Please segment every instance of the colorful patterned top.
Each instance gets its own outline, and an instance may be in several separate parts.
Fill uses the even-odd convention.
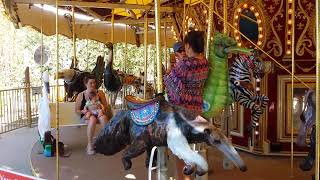
[[[188,109],[196,111],[200,113],[202,112],[203,94],[204,85],[206,80],[208,76],[209,65],[207,59],[187,58],[177,62],[175,66],[173,67],[168,75],[164,76],[164,81],[167,91],[168,97],[170,102],[176,105],[182,106]]]

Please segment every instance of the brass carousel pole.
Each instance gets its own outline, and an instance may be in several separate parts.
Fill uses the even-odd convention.
[[[223,117],[221,121],[221,127],[222,131],[226,134],[227,137],[229,137],[229,133],[227,128],[228,124],[228,116],[226,116],[227,114],[227,112],[229,108],[228,106],[227,108],[225,108],[223,113]],[[227,20],[227,1],[225,0],[223,0],[223,33],[226,34],[227,34],[227,22],[226,24]],[[227,157],[224,157],[224,162],[226,158]],[[226,117],[227,117],[227,119],[223,118]],[[214,8],[213,6],[212,8]]]
[[[43,4],[40,6],[42,7],[41,10],[41,65],[43,69]],[[42,74],[43,74],[41,70],[41,85],[42,83]]]
[[[112,26],[111,29],[111,43],[114,43],[114,9],[112,9],[111,25]]]
[[[146,12],[145,14],[144,21],[145,19],[144,26],[144,78],[143,76],[144,80],[144,99],[146,99],[147,85],[147,69],[148,53],[148,12]]]
[[[72,7],[72,29],[73,45],[73,60],[74,68],[78,68],[76,66],[76,42],[75,27],[75,13],[74,15],[75,11],[75,7],[73,5]]]
[[[156,37],[156,50],[157,70],[157,93],[161,93],[163,92],[162,75],[162,68],[161,49],[161,32],[160,13],[160,0],[156,0],[154,1],[155,11],[155,17]],[[167,175],[166,158],[167,158],[166,151],[165,147],[158,147],[157,159],[158,161],[158,171],[157,169],[158,176],[158,180],[166,180],[168,179]]]
[[[182,30],[183,30],[182,35],[182,41],[184,38],[187,24],[185,23],[186,17],[186,2],[185,1],[187,0],[183,0],[184,4],[182,5],[184,5],[184,9],[183,10],[184,13],[183,16],[184,14],[183,18],[182,27],[183,25]]]
[[[125,48],[124,53],[125,53],[124,57],[123,66],[123,73],[126,74],[127,58],[127,25],[125,25],[125,35],[124,33],[125,39]],[[125,106],[125,99],[127,87],[124,84],[123,89],[123,94],[122,92],[123,100],[122,105],[124,110]],[[126,78],[126,75],[125,76]]]
[[[320,7],[320,2],[318,1],[316,1],[316,47],[316,150],[315,169],[315,180],[320,180],[319,173],[319,168],[320,168],[319,164],[320,142],[319,143],[320,139],[320,73],[320,32]]]
[[[111,35],[110,40],[113,45],[114,43],[114,9],[112,9],[111,24]],[[110,100],[112,107],[113,105],[115,106],[116,99],[117,95],[117,93],[115,94],[111,93],[110,96]],[[113,55],[114,57],[114,54]]]
[[[165,54],[164,52],[165,66],[166,71],[168,69],[168,65],[167,50],[167,34],[166,30],[167,32],[166,28],[167,30],[166,22],[164,22],[164,46]]]
[[[208,21],[207,37],[206,44],[206,57],[208,60],[209,56],[209,52],[211,37],[213,26],[213,12],[214,4],[214,0],[210,0],[209,8]]]
[[[291,76],[291,97],[290,97],[292,102],[291,115],[291,169],[290,174],[292,178],[294,175],[293,170],[294,150],[294,138],[293,134],[294,132],[294,128],[293,124],[294,122],[293,118],[294,118],[293,114],[294,112],[293,108],[294,102],[293,104],[294,92],[294,84],[295,66],[295,28],[295,18],[294,14],[291,14],[292,25],[291,39],[292,37],[291,54],[292,61]],[[295,10],[295,4],[293,0],[292,2],[292,7],[291,9]]]
[[[228,5],[227,0],[223,0],[223,10],[224,24],[224,31],[223,29],[224,34],[227,34],[228,32],[227,17],[227,3]]]
[[[59,130],[59,80],[60,79],[56,78],[56,115],[56,142],[59,142],[59,135],[60,137]],[[58,77],[59,65],[59,43],[58,26],[58,0],[56,0],[56,77]],[[60,143],[56,143],[56,180],[59,180],[60,178],[59,161],[59,148],[58,144]]]
[[[157,69],[157,92],[159,93],[163,92],[162,75],[162,67],[161,50],[161,32],[160,15],[160,4],[159,0],[155,0],[155,17],[156,35],[156,51]]]

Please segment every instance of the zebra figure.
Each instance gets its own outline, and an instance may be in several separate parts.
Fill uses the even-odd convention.
[[[251,117],[252,117],[250,129],[255,127],[258,125],[259,119],[261,115],[266,107],[268,103],[269,99],[268,97],[264,95],[256,94],[252,82],[252,78],[261,79],[264,74],[265,67],[262,61],[258,59],[259,56],[257,51],[254,51],[254,54],[250,56],[244,55],[238,55],[234,60],[229,70],[229,85],[231,97],[234,102],[239,102],[243,106],[251,110]]]

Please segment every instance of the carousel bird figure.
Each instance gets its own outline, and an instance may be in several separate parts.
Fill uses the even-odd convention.
[[[132,86],[137,91],[135,92],[140,92],[143,85],[141,78],[135,76],[130,74],[127,74],[121,71],[113,69],[113,44],[109,42],[105,44],[109,51],[108,53],[107,62],[104,72],[104,85],[107,91],[108,91],[112,93],[111,104],[114,105],[117,97],[118,92],[121,90],[123,86]]]
[[[77,60],[74,64],[73,60],[72,63],[70,67],[70,69],[65,69],[58,72],[58,74],[57,78],[60,79],[64,79],[64,84],[65,90],[67,94],[66,100],[71,102],[75,101],[76,98],[78,94],[79,93],[85,90],[86,88],[84,84],[84,78],[90,74],[94,74],[96,78],[97,85],[97,89],[101,86],[103,79],[103,72],[105,63],[103,57],[98,55],[97,59],[96,64],[94,68],[91,72],[82,71],[77,68]]]

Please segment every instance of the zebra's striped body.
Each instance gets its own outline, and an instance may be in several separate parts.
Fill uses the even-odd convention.
[[[262,62],[256,58],[252,60],[248,58],[248,57],[244,55],[239,55],[241,56],[236,57],[231,66],[229,72],[229,80],[230,94],[234,102],[239,102],[243,106],[251,110],[251,118],[252,116],[251,125],[252,127],[256,127],[260,117],[267,105],[269,100],[267,96],[254,93],[252,82],[252,78],[261,78],[261,76],[264,72],[264,67]]]

